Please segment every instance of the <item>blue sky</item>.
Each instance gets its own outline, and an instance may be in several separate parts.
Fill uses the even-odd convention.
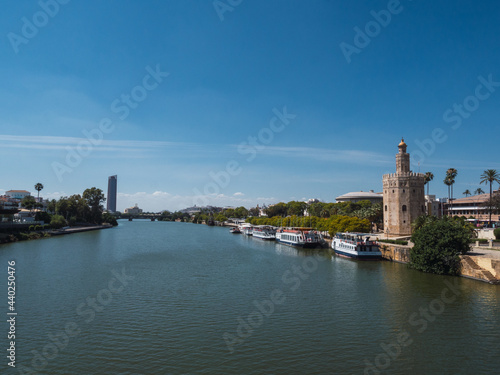
[[[242,0],[122,1],[44,0],[9,3],[0,14],[0,157],[3,163],[0,190],[32,189],[37,181],[45,185],[41,195],[49,199],[81,192],[88,187],[107,189],[107,176],[118,174],[119,211],[136,203],[146,210],[179,209],[195,204],[242,206],[310,198],[334,201],[335,197],[350,191],[382,190],[382,174],[394,172],[397,144],[404,135],[416,171],[435,173],[430,192],[442,197],[448,194],[442,181],[447,168],[459,170],[454,195],[479,187],[479,176],[486,168],[500,169],[498,153],[500,101],[500,5],[497,1],[449,0],[354,1]]]

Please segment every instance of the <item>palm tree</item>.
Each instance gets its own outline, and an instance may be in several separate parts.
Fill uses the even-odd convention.
[[[39,183],[37,183],[36,185],[35,183],[34,189],[35,187],[35,191],[36,189],[38,193],[37,201],[39,202],[39,195],[40,191],[44,188],[43,184]]]
[[[429,182],[433,180],[434,176],[433,173],[429,172],[426,172],[424,176],[424,184],[428,185],[427,186],[427,195],[429,195]]]
[[[477,195],[483,194],[485,193],[480,187],[476,189],[474,193]]]
[[[457,170],[454,168],[449,168],[446,172],[446,177],[448,180],[450,184],[451,188],[451,192],[450,207],[453,208],[453,185],[455,182],[455,177],[457,177]]]
[[[472,194],[470,191],[470,190],[467,189],[467,190],[463,192],[463,196],[464,194],[467,198],[469,195],[473,195]]]
[[[489,225],[487,226],[491,227],[492,201],[492,190],[493,182],[496,182],[500,184],[500,175],[496,170],[492,169],[487,169],[489,170],[485,170],[481,176],[480,184],[485,183],[485,184],[490,183],[490,189],[489,210]]]
[[[449,176],[446,176],[443,182],[444,182],[445,186],[446,184],[448,188],[448,215],[450,215],[450,205],[451,201],[450,196],[451,196],[450,192],[450,188],[452,184],[451,179],[450,180]]]

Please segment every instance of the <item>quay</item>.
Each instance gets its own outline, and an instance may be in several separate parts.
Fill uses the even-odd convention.
[[[493,247],[479,246],[471,246],[471,251],[464,255],[460,255],[461,261],[461,267],[460,276],[492,284],[500,284],[500,246],[491,246]],[[406,264],[410,262],[410,251],[413,244],[405,245],[407,246],[387,243],[380,243],[380,247],[383,259]]]
[[[51,236],[61,235],[91,231],[96,230],[112,228],[114,226],[110,225],[96,225],[94,226],[76,227],[72,227],[64,229],[54,230],[48,232]]]

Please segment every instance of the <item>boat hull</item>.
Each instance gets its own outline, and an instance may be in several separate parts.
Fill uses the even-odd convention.
[[[369,255],[354,253],[346,252],[339,250],[334,249],[334,251],[336,255],[347,258],[359,260],[381,260],[383,255],[379,254],[369,254]]]
[[[255,235],[255,232],[253,235],[254,238],[259,238],[257,239],[272,241],[276,240],[276,238],[275,237],[263,236]]]
[[[321,244],[317,242],[312,242],[298,243],[284,240],[276,239],[277,242],[286,245],[301,248],[314,248],[321,247]]]

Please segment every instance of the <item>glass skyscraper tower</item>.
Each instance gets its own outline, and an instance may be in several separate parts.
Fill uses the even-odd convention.
[[[117,190],[117,175],[113,175],[115,176],[110,176],[108,179],[108,185],[107,204],[107,211],[110,212],[116,212]]]

